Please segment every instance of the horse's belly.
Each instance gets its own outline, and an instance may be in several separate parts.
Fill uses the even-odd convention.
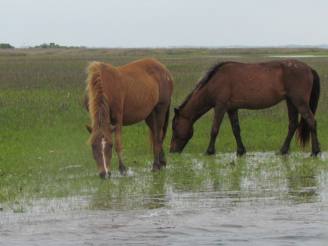
[[[125,98],[123,108],[123,125],[127,125],[139,122],[146,119],[150,114],[153,110],[157,103],[158,103],[159,97],[158,89],[156,90],[152,90],[151,89],[152,93],[148,92],[147,94],[145,91],[138,93],[139,92],[132,93]]]
[[[283,90],[263,89],[259,89],[257,93],[251,92],[253,93],[247,93],[247,91],[245,91],[241,93],[236,97],[231,99],[231,103],[233,107],[239,108],[256,109],[261,109],[271,107],[275,105],[281,101],[285,98],[285,93]]]
[[[271,107],[277,104],[285,98],[282,97],[278,97],[280,98],[262,98],[258,100],[251,100],[241,105],[241,108],[252,109],[262,109]]]
[[[142,110],[140,110],[140,107],[131,107],[131,106],[125,109],[124,108],[123,119],[123,123],[124,125],[128,125],[132,124],[145,120],[149,115],[152,111],[154,107],[154,105],[146,105],[148,106],[144,106]]]

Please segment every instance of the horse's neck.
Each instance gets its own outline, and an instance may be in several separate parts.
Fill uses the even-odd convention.
[[[194,92],[196,93],[191,97],[182,110],[182,112],[186,118],[189,118],[193,122],[197,121],[198,119],[212,108],[212,105],[210,100],[204,88],[203,88],[199,90],[201,91]]]

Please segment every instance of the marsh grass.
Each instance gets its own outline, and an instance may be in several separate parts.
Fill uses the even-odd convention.
[[[183,155],[168,155],[169,166],[167,170],[158,174],[150,173],[152,156],[149,144],[148,129],[143,123],[124,128],[123,133],[124,154],[127,166],[134,172],[132,176],[119,178],[115,154],[112,163],[114,177],[111,181],[103,182],[97,177],[95,164],[87,143],[88,135],[84,126],[89,122],[88,117],[82,106],[84,90],[85,70],[88,61],[99,60],[120,65],[136,59],[152,56],[157,58],[165,64],[172,73],[175,80],[175,87],[172,106],[178,106],[185,97],[194,87],[198,80],[213,63],[224,60],[233,60],[254,62],[268,60],[266,54],[328,54],[326,50],[265,50],[173,49],[141,50],[135,49],[113,50],[97,49],[22,50],[0,52],[0,204],[5,204],[17,212],[24,211],[24,205],[20,205],[21,201],[44,197],[61,197],[79,195],[95,195],[94,207],[114,206],[109,198],[107,203],[96,197],[109,196],[127,196],[144,192],[154,195],[161,195],[168,178],[176,189],[199,190],[208,182],[212,182],[214,186],[227,185],[238,187],[238,177],[248,170],[243,159],[226,163],[222,166],[215,162],[216,158],[203,156],[208,143],[212,116],[211,111],[195,124],[195,135],[188,145]],[[240,117],[243,140],[248,151],[278,151],[287,131],[288,120],[285,105],[281,104],[273,108],[259,111],[241,111]],[[323,151],[327,149],[328,130],[327,105],[328,57],[302,59],[317,70],[321,77],[321,96],[317,115],[319,137]],[[224,118],[217,143],[217,151],[222,153],[235,151],[235,142],[227,117]],[[309,168],[305,165],[295,172],[288,174],[294,181],[310,172],[317,163],[309,160]],[[202,164],[197,171],[193,169],[192,158],[188,155],[194,155]],[[164,144],[167,151],[172,131],[170,129]],[[293,142],[291,151],[300,151],[299,147]],[[150,204],[151,208],[159,204]]]

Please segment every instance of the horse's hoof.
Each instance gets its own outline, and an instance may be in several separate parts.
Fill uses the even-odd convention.
[[[215,149],[207,149],[206,154],[209,155],[214,155],[215,153]]]
[[[107,179],[109,179],[111,175],[111,174],[112,173],[108,172],[102,171],[104,172],[99,173],[99,177],[104,180]]]
[[[240,157],[246,154],[246,150],[244,149],[238,149],[237,152],[237,156]]]
[[[245,155],[245,152],[238,152],[236,153],[237,157],[241,157]]]
[[[154,172],[160,171],[161,167],[161,165],[159,164],[155,164],[154,162],[152,170]]]
[[[127,169],[124,165],[120,165],[119,168],[120,173],[122,176],[126,176],[127,174]]]
[[[166,167],[166,161],[161,161],[160,164],[161,167]]]
[[[244,156],[246,153],[246,151],[237,151],[237,156],[240,157]]]
[[[287,149],[282,148],[281,150],[280,148],[279,154],[282,155],[286,155],[290,152],[287,151],[289,150]]]
[[[318,151],[315,151],[311,153],[311,157],[316,157],[322,152]]]

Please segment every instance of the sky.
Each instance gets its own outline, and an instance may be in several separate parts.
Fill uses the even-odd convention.
[[[324,0],[0,0],[0,43],[9,43],[17,47],[33,46],[43,43],[55,42],[62,45],[96,47],[177,47],[181,46],[202,47],[245,46],[280,46],[292,44],[301,45],[313,45],[328,44],[328,31],[327,27],[328,1]]]

